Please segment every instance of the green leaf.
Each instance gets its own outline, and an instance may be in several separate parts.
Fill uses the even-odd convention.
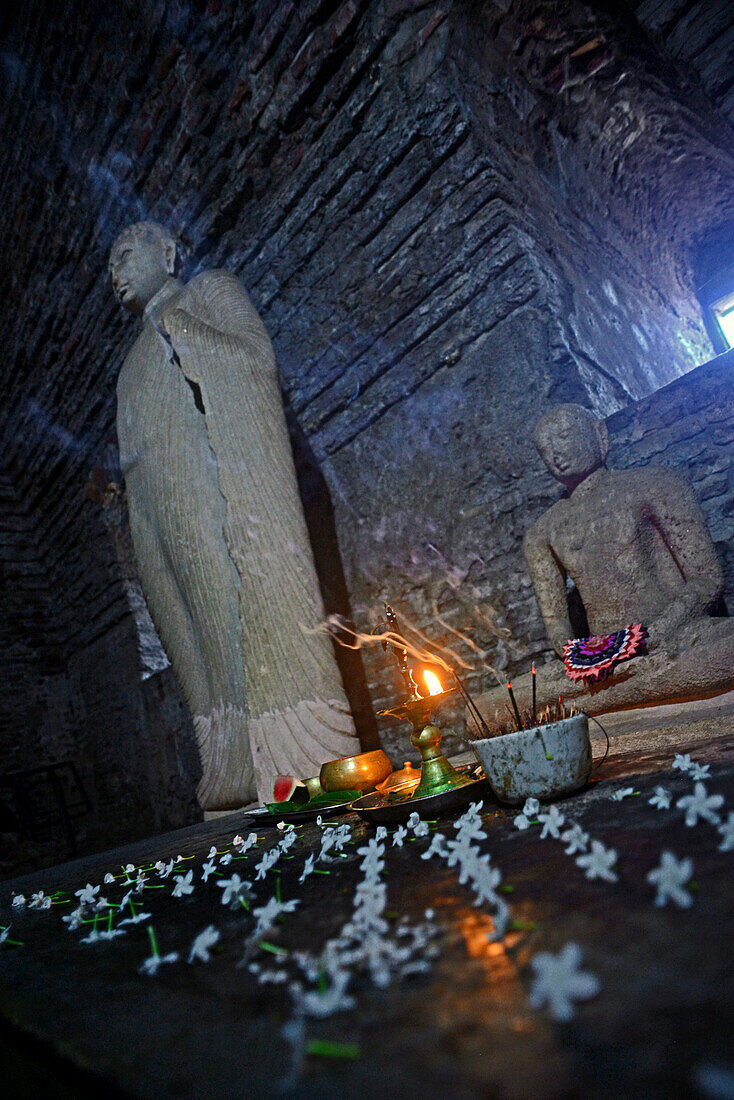
[[[362,792],[352,790],[329,793],[324,793],[306,803],[299,803],[292,800],[276,803],[266,803],[266,807],[272,814],[277,815],[329,807],[351,802],[359,797]]]

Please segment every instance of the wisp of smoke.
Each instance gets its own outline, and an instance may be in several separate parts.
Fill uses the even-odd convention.
[[[301,624],[302,631],[307,635],[326,634],[339,645],[356,651],[373,645],[394,646],[398,649],[404,649],[415,660],[423,664],[437,665],[453,676],[457,670],[474,671],[474,667],[463,659],[456,651],[445,645],[441,646],[427,637],[424,632],[401,617],[401,623],[406,630],[407,636],[388,630],[366,633],[358,630],[340,615],[332,614],[315,628],[309,628]],[[492,666],[482,659],[481,666],[491,672],[500,685],[505,683]],[[472,641],[457,631],[451,631],[464,641]],[[479,654],[479,648],[471,642],[471,647]]]

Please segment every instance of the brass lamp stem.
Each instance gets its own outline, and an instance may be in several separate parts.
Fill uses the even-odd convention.
[[[411,743],[420,751],[422,760],[420,782],[413,794],[414,798],[435,794],[472,782],[471,778],[457,772],[440,750],[441,730],[431,723],[425,724],[425,717],[422,721],[415,723]]]

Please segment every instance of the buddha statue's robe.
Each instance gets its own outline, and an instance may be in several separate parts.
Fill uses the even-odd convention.
[[[126,359],[119,378],[117,428],[128,499],[131,531],[143,589],[154,621],[193,715],[203,767],[198,797],[205,810],[227,810],[271,795],[273,775],[282,773],[304,778],[317,774],[324,761],[360,751],[329,638],[311,631],[323,620],[324,612],[297,486],[272,344],[239,279],[223,271],[210,271],[184,284],[171,279],[147,306],[143,329]],[[162,335],[149,318],[166,318]]]

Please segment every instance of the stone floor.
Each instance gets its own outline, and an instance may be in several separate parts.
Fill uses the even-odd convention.
[[[676,751],[711,765],[707,790],[724,796],[723,817],[734,808],[734,694],[706,703],[613,715],[602,720],[611,737],[610,755],[586,791],[558,803],[564,814],[618,853],[618,882],[589,881],[558,840],[540,840],[538,827],[518,832],[511,812],[485,800],[485,849],[502,872],[515,925],[500,944],[489,942],[490,910],[472,905],[472,896],[443,861],[419,859],[428,838],[386,849],[386,877],[389,919],[418,921],[430,906],[441,929],[432,971],[378,989],[362,977],[354,984],[355,1008],[307,1023],[307,1039],[357,1045],[356,1058],[306,1056],[298,1078],[289,1080],[293,1052],[282,1031],[292,1012],[286,988],[260,984],[239,962],[252,916],[223,908],[213,880],[181,899],[171,898],[171,879],[144,894],[161,952],[179,951],[180,961],[146,977],[137,969],[150,952],[145,922],[107,943],[79,944],[83,931],[68,933],[60,918],[71,906],[17,913],[10,910],[11,891],[63,891],[61,898],[129,862],[139,866],[182,853],[196,875],[212,843],[222,850],[248,825],[238,814],[0,884],[0,926],[12,922],[10,937],[23,944],[0,946],[0,1059],[13,1096],[106,1094],[141,1097],[364,1097],[480,1098],[733,1097],[734,895],[730,885],[734,854],[717,851],[721,836],[706,821],[687,828],[674,801],[694,788],[690,777],[670,768]],[[268,939],[284,949],[317,951],[348,919],[359,872],[356,844],[325,874],[297,881],[320,832],[316,824],[301,827],[289,861],[278,863],[281,895],[301,902]],[[599,977],[601,990],[564,1025],[529,1007],[532,957],[539,951],[557,951],[572,940],[582,947],[584,968]],[[646,876],[666,849],[693,859],[693,906],[656,908]],[[190,942],[210,922],[220,930],[221,939],[209,963],[186,963]],[[260,827],[258,848],[235,866],[249,870],[280,834]],[[673,809],[659,812],[647,800],[660,782],[674,792]],[[275,871],[255,889],[260,904],[273,895]],[[355,840],[362,844],[371,830],[350,815]],[[636,794],[615,803],[610,794],[630,785]],[[450,834],[451,817],[435,827]],[[594,755],[605,747],[600,732]]]

